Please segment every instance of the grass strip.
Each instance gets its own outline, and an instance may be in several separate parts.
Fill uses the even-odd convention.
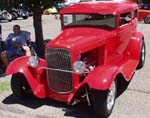
[[[8,82],[0,82],[0,93],[2,93],[2,92],[10,90],[10,83]]]

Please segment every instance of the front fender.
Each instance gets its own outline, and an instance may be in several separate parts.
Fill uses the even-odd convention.
[[[30,57],[24,56],[20,57],[17,58],[9,64],[7,68],[5,73],[8,75],[18,73],[16,72],[25,73],[25,71],[28,66],[27,61],[28,63],[28,58]]]
[[[30,67],[28,64],[28,58],[30,57],[25,56],[21,56],[23,57],[20,57],[11,62],[8,66],[6,70],[6,74],[14,74],[20,72],[18,73],[23,73],[27,80],[35,96],[36,96],[40,98],[45,98],[46,96],[45,85],[44,78],[46,78],[46,73],[44,69],[34,68]],[[39,67],[44,66],[45,68],[45,60],[41,59],[39,59]]]
[[[106,65],[104,66],[100,66],[98,67],[89,74],[85,79],[83,83],[87,83],[89,86],[91,88],[99,90],[105,90],[109,88],[112,82],[115,78],[118,73],[118,69],[119,70],[117,66],[111,65]]]
[[[31,68],[36,70],[40,70],[37,68],[33,68],[29,66],[28,61],[29,57],[27,56],[21,56],[23,57],[19,57],[17,58],[9,64],[7,68],[5,73],[8,75],[13,74],[18,72],[23,73],[25,73],[27,68],[30,69]],[[39,59],[39,64],[38,65],[39,67],[44,66],[45,68],[45,60],[44,60],[40,58]]]

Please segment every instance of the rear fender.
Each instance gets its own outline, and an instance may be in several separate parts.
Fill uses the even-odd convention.
[[[143,39],[144,41],[144,37],[142,33],[138,32],[134,32],[132,35],[132,38],[131,38],[126,51],[128,56],[129,56],[130,60],[131,59],[139,60],[140,58],[140,53],[142,42]]]
[[[83,84],[87,83],[89,86],[91,88],[99,90],[105,90],[109,88],[112,82],[115,78],[118,73],[119,73],[118,70],[119,70],[117,66],[111,65],[107,65],[103,66],[100,66],[95,69],[87,76],[83,82]]]
[[[24,75],[26,78],[35,96],[39,97],[40,98],[44,98],[46,97],[45,84],[45,79],[43,78],[46,78],[46,73],[44,69],[34,68],[30,67],[28,64],[28,58],[30,57],[24,56],[22,57],[20,57],[11,62],[8,66],[6,70],[6,74],[10,75],[11,74],[20,73],[24,74]],[[45,68],[45,60],[41,59],[39,59],[39,67],[44,66]]]

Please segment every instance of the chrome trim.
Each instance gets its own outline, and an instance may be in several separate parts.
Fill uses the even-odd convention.
[[[62,48],[47,47],[45,55],[46,55],[46,66],[43,68],[47,70],[47,75],[48,85],[49,89],[57,93],[63,94],[68,93],[70,93],[73,89],[74,84],[74,80],[72,72],[72,57],[69,50]]]
[[[51,68],[45,67],[38,67],[38,69],[42,69],[51,70],[63,72],[74,73],[75,74],[79,74],[74,71],[66,70]],[[90,73],[90,72],[87,68],[86,71],[82,74],[86,73]]]

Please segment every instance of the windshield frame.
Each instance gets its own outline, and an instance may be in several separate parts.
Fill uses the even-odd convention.
[[[112,14],[90,14],[84,13],[80,14],[76,13],[78,14],[63,14],[61,15],[62,25],[63,28],[76,27],[94,27],[106,29],[110,30],[111,29],[116,29],[117,27],[117,15],[115,14],[116,15]],[[78,16],[81,17],[83,17],[84,18],[85,15],[85,18],[87,17],[87,19],[84,19],[85,20],[81,22],[80,20],[80,22],[77,20],[76,20]],[[66,23],[69,22],[64,20],[66,20],[65,17],[67,16],[71,17],[71,21],[72,20],[70,23]],[[91,18],[90,20],[89,15],[90,17],[94,16],[96,18]],[[107,20],[107,23],[104,22],[105,21]],[[81,20],[82,20],[82,18],[80,18]],[[78,21],[76,22],[73,21]],[[102,21],[103,20],[103,23]],[[99,24],[100,23],[102,24]]]

